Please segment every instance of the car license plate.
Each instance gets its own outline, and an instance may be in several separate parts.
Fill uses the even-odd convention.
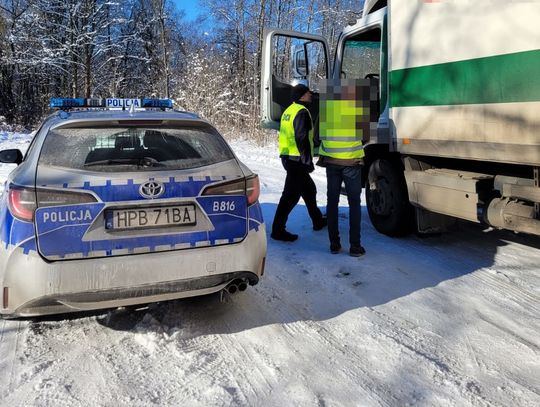
[[[196,218],[195,205],[194,204],[182,205],[161,207],[139,208],[132,208],[112,210],[112,218],[107,219],[107,228],[117,230],[151,228],[166,226],[179,226],[192,225],[196,224]]]

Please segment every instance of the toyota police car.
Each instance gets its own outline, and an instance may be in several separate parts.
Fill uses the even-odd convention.
[[[51,107],[62,109],[45,120],[33,139],[25,156],[18,149],[0,151],[0,162],[18,164],[7,180],[0,207],[0,278],[1,314],[5,316],[30,316],[132,305],[206,294],[222,290],[241,291],[258,282],[264,271],[266,248],[265,228],[259,203],[259,181],[257,176],[238,160],[222,137],[213,126],[192,113],[172,111],[172,101],[155,99],[51,99]]]

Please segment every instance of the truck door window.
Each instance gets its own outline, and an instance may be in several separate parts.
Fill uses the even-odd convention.
[[[344,42],[341,70],[341,77],[349,79],[362,79],[374,74],[379,75],[380,73],[381,34],[381,30],[377,28],[351,37]]]
[[[280,128],[280,119],[284,111],[291,103],[291,91],[294,86],[300,83],[308,85],[314,94],[313,101],[310,110],[314,122],[316,122],[318,111],[318,93],[325,86],[325,82],[329,75],[330,67],[328,56],[328,46],[327,41],[323,36],[287,30],[270,29],[264,31],[263,48],[261,63],[261,122],[263,127],[276,129]]]
[[[323,82],[327,78],[325,49],[322,42],[290,37],[280,36],[274,36],[274,51],[275,49],[272,73],[279,81],[293,86],[298,83],[303,83],[309,86],[314,92],[318,92]]]

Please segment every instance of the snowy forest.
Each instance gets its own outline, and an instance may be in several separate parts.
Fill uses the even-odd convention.
[[[180,2],[166,0],[0,0],[0,121],[10,125],[35,126],[49,111],[48,105],[50,97],[150,97],[173,98],[177,109],[194,111],[217,125],[225,132],[248,132],[247,136],[259,136],[259,80],[263,29],[270,27],[310,32],[326,36],[333,47],[343,26],[361,15],[362,0],[201,0],[200,16],[195,21],[187,19]]]

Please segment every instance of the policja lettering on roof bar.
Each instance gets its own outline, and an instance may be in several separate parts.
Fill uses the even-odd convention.
[[[141,100],[139,99],[131,99],[111,98],[107,98],[106,101],[106,107],[109,108],[127,108],[132,106],[133,104],[135,108],[141,108]]]

